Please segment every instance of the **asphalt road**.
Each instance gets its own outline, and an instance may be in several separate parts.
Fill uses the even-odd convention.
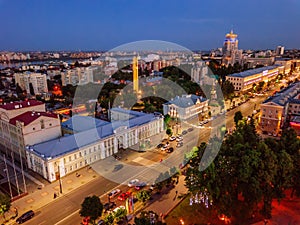
[[[93,195],[103,196],[101,200],[103,203],[107,202],[106,194],[108,191],[118,187],[124,192],[130,189],[125,185],[119,185],[119,183],[126,183],[133,178],[137,178],[150,184],[155,180],[160,173],[165,171],[174,166],[178,167],[182,161],[184,153],[190,150],[191,147],[196,145],[201,142],[206,141],[210,138],[213,128],[209,127],[220,124],[224,119],[219,116],[214,121],[207,124],[202,128],[198,128],[194,127],[193,131],[189,132],[184,137],[184,146],[176,149],[173,153],[169,154],[157,149],[152,151],[141,153],[136,152],[127,162],[123,158],[121,161],[117,161],[112,157],[92,166],[94,170],[99,170],[105,178],[111,176],[115,178],[115,182],[101,177],[62,197],[56,201],[37,210],[34,218],[26,222],[25,224],[40,225],[56,225],[60,224],[67,225],[73,225],[80,224],[81,220],[79,213],[80,206],[83,200],[86,196]],[[265,96],[258,96],[230,111],[226,112],[225,119],[227,129],[234,127],[233,119],[235,112],[240,110],[244,116],[252,115],[255,104],[257,109],[260,103],[267,97]],[[114,171],[115,166],[122,164],[121,169]],[[124,204],[116,199],[113,200],[119,205]],[[183,129],[188,128],[188,125],[183,125]],[[141,164],[145,164],[147,166],[141,166]],[[159,161],[163,158],[162,162]]]

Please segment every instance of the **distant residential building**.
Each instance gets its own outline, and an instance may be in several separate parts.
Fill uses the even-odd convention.
[[[191,72],[191,80],[201,85],[203,85],[203,81],[208,74],[208,66],[203,61],[199,61],[192,67]]]
[[[268,66],[270,66],[274,64],[275,58],[273,57],[264,57],[266,58],[258,57],[256,58],[252,57],[248,57],[245,61],[246,65],[247,63],[248,68],[254,68],[259,65]]]
[[[12,152],[18,155],[20,153],[24,159],[25,158],[25,154],[24,150],[26,145],[31,145],[49,140],[61,136],[60,120],[57,114],[51,113],[45,111],[45,104],[39,101],[33,100],[29,100],[27,101],[23,101],[8,103],[4,103],[0,105],[0,141],[1,151],[10,156],[11,152]]]
[[[95,68],[96,67],[78,67],[76,68],[67,70],[63,72],[61,72],[62,85],[65,86],[69,84],[73,85],[73,86],[86,84],[92,82],[94,82],[93,76],[93,72]]]
[[[287,58],[276,58],[275,60],[275,64],[284,66],[284,69],[283,74],[287,75],[288,74],[291,72],[293,61],[293,59]]]
[[[273,66],[263,67],[255,69],[245,71],[238,73],[231,74],[226,76],[226,80],[230,81],[233,84],[235,91],[243,91],[248,90],[252,88],[254,84],[258,85],[257,84],[262,81],[267,82],[270,80],[275,79],[279,73],[279,70],[283,68],[284,67],[279,65],[275,65]]]
[[[208,100],[205,98],[201,96],[191,95],[183,95],[180,97],[178,96],[163,105],[163,111],[164,115],[169,115],[174,118],[177,118],[181,120],[186,120],[194,117],[201,116],[206,116],[208,112]]]
[[[281,46],[277,46],[276,51],[275,49],[275,53],[278,57],[279,56],[284,54],[284,51],[285,47]]]
[[[28,167],[38,173],[50,182],[57,180],[59,176],[62,177],[88,165],[111,156],[119,151],[120,148],[126,148],[141,143],[146,139],[151,139],[151,137],[164,131],[164,124],[163,117],[156,116],[153,114],[149,114],[121,109],[122,108],[113,108],[110,112],[112,122],[107,122],[92,118],[89,119],[78,116],[72,119],[72,122],[66,122],[63,126],[71,132],[68,133],[74,133],[60,138],[54,139],[41,143],[29,146],[26,149]],[[87,124],[80,124],[83,122]]]
[[[300,115],[300,82],[291,84],[291,85],[265,100],[260,106],[260,110],[259,123],[261,129],[263,133],[271,135],[275,135],[280,134],[283,126],[285,122],[291,121],[292,123],[294,117]],[[299,127],[298,130],[299,133]]]
[[[46,74],[36,73],[32,73],[28,71],[24,73],[15,73],[14,75],[15,79],[15,83],[19,85],[24,91],[25,89],[27,93],[30,93],[30,85],[31,83],[34,91],[35,96],[36,95],[40,95],[48,92],[47,79]]]

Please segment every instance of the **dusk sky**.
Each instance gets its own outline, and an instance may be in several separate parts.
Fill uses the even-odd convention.
[[[226,1],[222,0],[212,0],[208,1],[200,0],[188,0],[184,1],[172,0],[151,1],[125,0],[108,0],[104,1],[88,0],[51,0],[47,1],[41,0],[0,0],[0,19],[1,23],[0,50],[24,51],[29,50],[107,50],[129,42],[143,40],[160,40],[173,42],[193,50],[208,50],[222,46],[225,34],[233,27],[234,31],[238,36],[240,49],[275,49],[277,45],[282,45],[288,48],[300,48],[300,0],[253,0],[249,1],[237,0]]]

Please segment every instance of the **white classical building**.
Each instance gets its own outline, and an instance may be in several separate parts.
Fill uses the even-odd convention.
[[[184,95],[181,97],[178,96],[163,105],[163,111],[164,115],[169,114],[171,117],[176,118],[183,120],[198,116],[206,116],[208,112],[208,100],[205,98],[201,96],[191,95]]]
[[[87,165],[110,156],[118,152],[119,148],[127,148],[139,143],[148,138],[154,135],[159,134],[164,131],[164,126],[163,117],[158,117],[153,114],[149,114],[121,109],[122,108],[114,108],[110,110],[111,122],[107,122],[92,118],[87,119],[83,117],[74,117],[72,122],[63,123],[63,129],[68,129],[71,134],[45,142],[33,145],[27,146],[26,150],[27,162],[30,168],[41,175],[50,182],[52,182]],[[85,124],[82,124],[83,120]]]
[[[27,101],[21,101],[9,103],[3,103],[0,107],[0,143],[1,151],[8,155],[12,152],[16,154],[21,154],[24,159],[25,157],[25,149],[24,151],[26,145],[31,145],[49,140],[61,136],[61,131],[60,120],[57,114],[51,113],[45,111],[45,104],[39,101],[33,100],[29,100]]]

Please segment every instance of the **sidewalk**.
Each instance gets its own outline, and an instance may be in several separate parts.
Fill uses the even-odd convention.
[[[88,167],[86,167],[74,173],[62,178],[62,194],[60,194],[60,188],[59,181],[56,181],[50,184],[44,186],[43,188],[35,190],[34,192],[29,194],[26,196],[12,202],[11,210],[12,210],[16,207],[18,210],[18,214],[19,216],[25,212],[29,210],[35,210],[53,202],[60,198],[62,196],[71,192],[72,191],[93,180],[100,176],[96,172]],[[16,220],[10,220],[7,224],[14,224]],[[54,194],[55,192],[58,196],[54,199]],[[76,177],[77,172],[80,176]],[[6,217],[9,218],[9,216]]]
[[[178,183],[174,188],[170,189],[168,193],[164,193],[164,189],[166,189],[166,187],[164,187],[160,194],[154,194],[153,196],[153,200],[140,211],[150,211],[150,210],[155,212],[159,215],[163,215],[162,219],[167,215],[181,202],[183,198],[178,198],[178,196],[182,196],[186,194],[187,193],[187,189],[184,184],[185,184],[184,180],[186,176],[180,175],[179,177],[179,181]],[[135,216],[138,216],[140,212],[137,212]],[[134,221],[134,217],[133,220],[131,221]]]

